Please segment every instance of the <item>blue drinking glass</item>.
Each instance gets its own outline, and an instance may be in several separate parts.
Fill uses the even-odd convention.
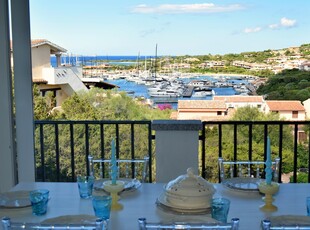
[[[32,207],[32,213],[35,215],[39,215],[37,216],[44,215],[47,211],[47,206],[49,198],[49,190],[43,189],[37,189],[39,190],[34,190],[30,192],[30,199]]]
[[[227,223],[227,218],[229,210],[230,204],[230,200],[229,200],[225,198],[216,198],[212,199],[212,218],[213,218],[224,223]]]
[[[93,196],[92,199],[93,208],[96,216],[105,220],[109,220],[110,216],[111,204],[112,200],[111,196]]]
[[[90,198],[92,195],[93,188],[94,182],[94,177],[92,176],[78,176],[77,178],[79,193],[81,198],[86,199]]]

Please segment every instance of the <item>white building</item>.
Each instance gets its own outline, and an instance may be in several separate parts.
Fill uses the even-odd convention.
[[[37,40],[31,40],[32,68],[32,75],[33,83],[37,84],[43,96],[48,91],[52,92],[56,100],[56,106],[60,106],[65,99],[71,95],[76,92],[88,90],[84,83],[82,81],[82,67],[78,66],[61,66],[60,59],[62,53],[66,52],[67,50],[47,40],[43,39]],[[50,58],[51,54],[56,56],[57,67],[52,67],[51,64]]]
[[[201,64],[200,66],[203,68],[211,68],[220,67],[224,67],[225,65],[225,61],[206,61],[206,62]]]
[[[305,61],[302,63],[301,64],[299,67],[300,70],[306,71],[310,71],[310,61]]]

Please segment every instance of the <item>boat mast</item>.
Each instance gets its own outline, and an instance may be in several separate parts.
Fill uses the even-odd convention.
[[[156,42],[155,56],[154,70],[154,81],[156,81],[156,72],[157,68],[156,70],[157,66],[157,44]]]
[[[138,77],[139,79],[139,73],[140,71],[139,66],[140,52],[138,52],[137,63],[137,67]]]

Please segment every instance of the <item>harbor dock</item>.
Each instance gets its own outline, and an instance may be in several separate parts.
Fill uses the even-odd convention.
[[[182,96],[185,97],[191,97],[193,93],[194,87],[195,86],[188,86],[184,89],[183,94]]]
[[[156,97],[151,98],[153,102],[158,104],[159,103],[177,103],[179,98],[175,97]]]

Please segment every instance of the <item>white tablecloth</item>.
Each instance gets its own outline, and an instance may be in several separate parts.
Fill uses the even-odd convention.
[[[215,196],[222,196],[231,200],[231,203],[228,220],[234,217],[240,218],[240,230],[260,229],[260,221],[268,216],[285,215],[306,215],[305,198],[310,195],[310,184],[281,184],[279,192],[274,197],[275,199],[274,204],[278,207],[278,211],[270,213],[261,212],[259,208],[263,203],[262,195],[258,193],[233,191],[224,187],[220,184],[215,184],[216,192]],[[143,184],[138,190],[122,194],[120,202],[125,207],[120,211],[112,211],[109,228],[113,230],[131,230],[138,229],[137,219],[144,216],[149,221],[156,222],[164,220],[183,221],[194,219],[202,221],[205,216],[210,218],[210,215],[200,216],[182,216],[168,213],[157,207],[155,203],[157,198],[162,192],[164,184],[159,183],[155,184]],[[0,208],[0,217],[9,216],[14,221],[40,222],[46,219],[64,215],[76,215],[83,214],[94,215],[92,207],[91,200],[80,199],[76,183],[40,183],[21,183],[14,187],[11,191],[22,190],[31,190],[40,188],[44,188],[50,190],[50,199],[48,206],[47,214],[42,216],[34,216],[31,212],[31,207],[15,209],[10,209]]]

